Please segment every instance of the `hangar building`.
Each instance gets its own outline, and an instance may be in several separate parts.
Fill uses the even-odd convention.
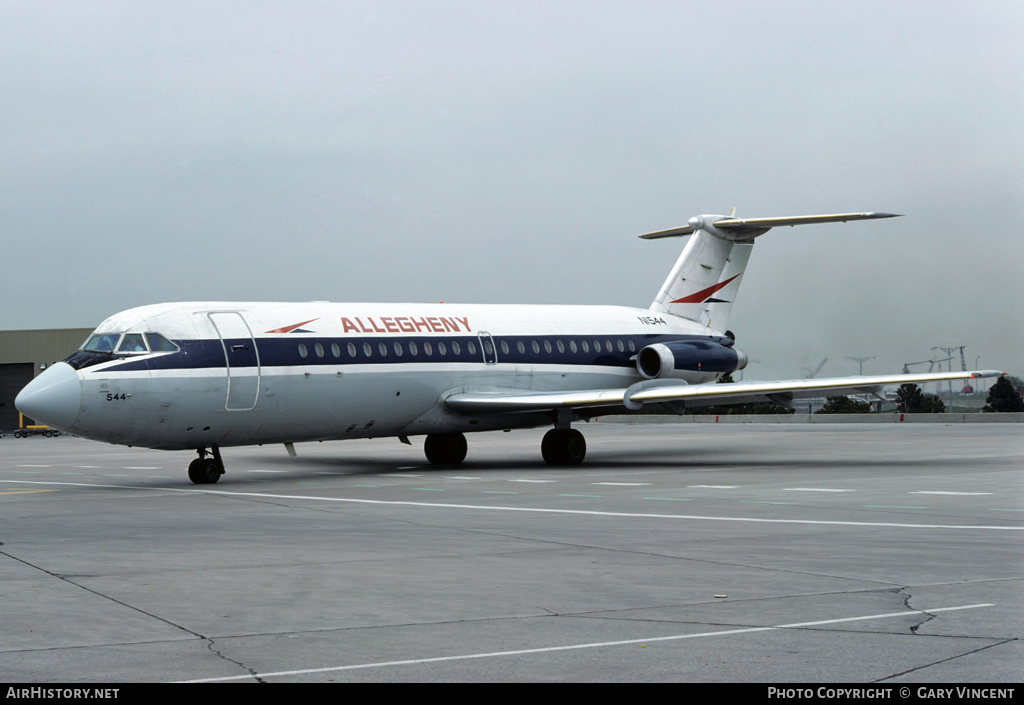
[[[13,404],[18,392],[38,374],[49,366],[77,350],[95,328],[73,328],[65,329],[0,331],[0,430],[7,431],[19,428],[19,413]]]

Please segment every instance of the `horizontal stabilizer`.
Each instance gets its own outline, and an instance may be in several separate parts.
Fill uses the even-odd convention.
[[[754,232],[760,234],[774,227],[840,222],[898,217],[898,214],[870,212],[868,213],[853,213],[741,219],[726,217],[707,223],[715,229],[736,233]],[[702,219],[693,219],[689,225],[640,235],[641,239],[655,239],[690,235],[706,223]]]
[[[792,380],[765,382],[708,383],[695,385],[673,385],[644,388],[631,393],[632,388],[554,392],[523,392],[517,390],[457,393],[445,399],[445,405],[465,415],[547,411],[559,409],[628,405],[632,407],[648,402],[684,401],[693,406],[747,402],[751,400],[769,401],[774,395],[784,395],[788,399],[795,399],[865,393],[880,393],[884,386],[954,380],[997,377],[1006,373],[992,370],[979,371],[861,376],[837,378]]]

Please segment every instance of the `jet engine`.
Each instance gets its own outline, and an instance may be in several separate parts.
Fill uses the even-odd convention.
[[[748,361],[747,355],[742,351],[732,347],[732,340],[728,338],[709,338],[702,340],[693,340],[654,344],[644,347],[637,356],[636,363],[638,371],[646,379],[681,377],[683,372],[718,372],[725,373],[744,369]]]

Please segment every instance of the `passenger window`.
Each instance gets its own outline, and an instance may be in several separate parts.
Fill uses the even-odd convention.
[[[117,350],[119,352],[131,353],[148,352],[142,334],[125,334]]]
[[[452,347],[453,354],[457,356],[461,354],[460,344],[456,341],[452,341],[451,345]]]
[[[585,354],[589,352],[589,348],[588,344],[586,340],[581,340],[581,344],[582,350]]]
[[[564,353],[565,351],[565,347],[562,341],[557,339],[556,343],[557,347],[559,353]]]
[[[300,343],[298,346],[298,350],[300,357],[305,358],[307,357],[308,353],[307,349],[305,345]]]
[[[520,354],[525,354],[525,347],[523,342],[518,340],[517,345],[517,349]]]
[[[423,344],[424,351],[427,356],[432,356],[432,347],[429,341],[425,341]]]
[[[544,343],[545,352],[549,354],[552,353],[552,346],[549,340],[545,340]]]
[[[356,346],[351,342],[347,344],[347,350],[350,357],[355,358],[357,353]]]
[[[470,342],[467,342],[467,348],[470,355],[475,355],[476,353],[476,349],[475,345],[472,341],[468,341]]]
[[[387,348],[384,342],[379,342],[378,346],[378,350],[380,354],[382,357],[386,357],[387,353]]]
[[[606,339],[605,343],[605,347],[607,352],[611,353],[613,350],[612,344],[610,340]]]
[[[502,340],[500,344],[503,354],[508,355],[509,353],[509,347],[506,341]]]
[[[372,346],[367,342],[363,342],[363,351],[365,356],[369,358],[372,354]]]
[[[394,342],[393,346],[396,356],[402,356],[403,352],[403,350],[400,342]]]
[[[316,354],[319,358],[324,358],[324,349],[320,343],[316,343],[314,347]]]
[[[144,335],[152,352],[173,352],[178,350],[177,346],[158,333],[149,332]]]
[[[571,353],[577,353],[578,350],[576,342],[574,340],[570,340],[569,345],[569,346]]]
[[[494,348],[489,340],[484,340],[483,343],[484,351],[487,356],[492,356],[494,353]]]
[[[630,352],[636,352],[636,348],[634,343],[632,340],[628,340],[628,345]]]
[[[532,340],[534,341],[531,341],[531,346],[532,350],[535,355],[539,354],[540,350],[539,344],[536,340]]]
[[[621,354],[622,353],[626,350],[623,343],[621,339],[616,340],[617,344],[618,350]]]
[[[412,356],[418,356],[418,351],[417,346],[414,342],[410,341],[408,345],[409,347],[409,351]]]
[[[331,349],[332,353],[335,358],[339,358],[341,354],[340,348],[338,344],[332,344]]]
[[[601,349],[601,345],[599,340],[594,340],[594,344],[593,345],[595,354],[596,353],[600,353]]]
[[[446,356],[447,352],[447,350],[444,342],[438,342],[438,347],[439,355],[444,356]]]

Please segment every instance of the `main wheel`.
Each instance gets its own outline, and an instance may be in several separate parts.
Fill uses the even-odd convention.
[[[189,479],[195,484],[212,484],[218,482],[223,472],[221,465],[211,458],[201,459],[197,458],[190,463],[188,470]]]
[[[554,466],[567,466],[578,465],[582,463],[586,454],[586,443],[582,433],[574,429],[561,430],[553,429],[546,433],[542,441],[541,451],[545,462]]]
[[[431,464],[450,465],[456,465],[462,463],[467,455],[468,445],[464,435],[460,433],[452,434],[431,434],[426,437],[424,445],[424,451],[427,459]]]

